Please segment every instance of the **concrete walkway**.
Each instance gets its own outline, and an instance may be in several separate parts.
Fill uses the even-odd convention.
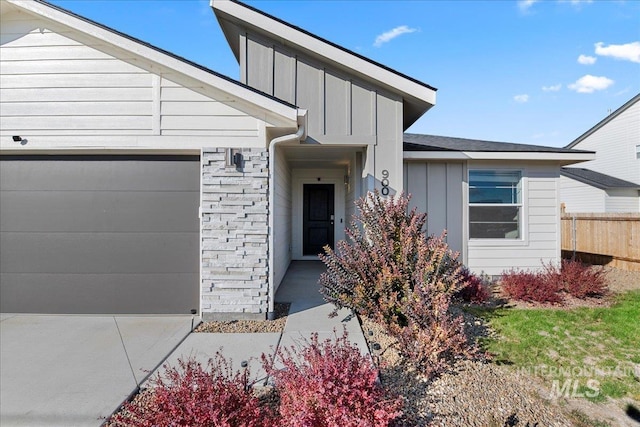
[[[326,303],[319,292],[318,278],[325,268],[321,261],[293,261],[276,293],[276,302],[292,303],[283,333],[244,334],[192,333],[167,359],[167,365],[177,366],[179,359],[185,360],[191,357],[204,364],[220,350],[226,359],[231,361],[233,371],[239,370],[243,362],[247,362],[251,378],[258,384],[266,380],[266,374],[262,368],[261,358],[262,354],[273,356],[278,349],[283,347],[302,346],[310,338],[312,333],[317,332],[320,340],[342,335],[342,331],[346,327],[351,342],[359,347],[364,354],[368,353],[366,342],[358,321],[348,310],[341,310],[337,317],[329,318],[329,314],[333,309],[333,305]]]
[[[289,314],[280,345],[288,348],[293,345],[303,344],[305,340],[309,339],[312,333],[317,332],[320,340],[336,336],[341,337],[345,328],[351,343],[357,345],[364,354],[368,353],[366,342],[359,323],[357,317],[352,315],[350,310],[343,309],[339,311],[337,317],[328,318],[334,306],[325,302],[319,291],[318,281],[321,273],[326,270],[324,264],[319,261],[293,261],[290,266],[285,277],[278,290],[276,297],[277,302],[291,302]]]

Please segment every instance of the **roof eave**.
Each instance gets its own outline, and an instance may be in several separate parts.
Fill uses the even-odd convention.
[[[640,186],[635,185],[629,181],[627,185],[608,185],[576,174],[566,170],[572,168],[563,168],[560,170],[560,174],[565,177],[591,186],[597,188],[604,190],[612,190],[616,189],[623,190],[640,190]]]
[[[538,152],[485,152],[463,151],[404,151],[403,156],[404,160],[508,160],[531,161],[553,161],[565,165],[583,162],[595,159],[595,153],[560,153]]]

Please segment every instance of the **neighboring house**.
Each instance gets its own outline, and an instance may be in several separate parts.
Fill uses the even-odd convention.
[[[640,94],[638,94],[567,146],[566,148],[596,151],[595,159],[581,164],[579,168],[568,167],[561,170],[561,200],[567,212],[591,212],[595,213],[616,212],[640,212]]]
[[[560,258],[559,167],[595,158],[591,152],[408,134],[402,133],[435,104],[436,89],[236,1],[214,0],[211,5],[241,67],[239,82],[42,1],[1,1],[0,103],[0,310],[6,312],[77,313],[187,313],[193,308],[205,318],[263,318],[273,310],[274,294],[292,260],[315,259],[323,246],[344,238],[344,228],[355,212],[354,201],[374,188],[388,196],[404,190],[413,194],[412,204],[429,213],[429,234],[448,229],[448,241],[474,271],[495,274],[512,267],[535,268]]]

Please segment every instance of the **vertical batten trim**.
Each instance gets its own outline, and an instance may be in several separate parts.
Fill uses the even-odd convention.
[[[152,74],[152,120],[151,129],[152,135],[161,135],[161,83],[162,78],[160,75]]]

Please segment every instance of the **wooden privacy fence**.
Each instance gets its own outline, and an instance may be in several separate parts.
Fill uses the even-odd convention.
[[[562,243],[561,247],[565,256],[578,255],[583,261],[602,263],[629,270],[640,270],[640,213],[563,213],[561,218],[562,236]]]

